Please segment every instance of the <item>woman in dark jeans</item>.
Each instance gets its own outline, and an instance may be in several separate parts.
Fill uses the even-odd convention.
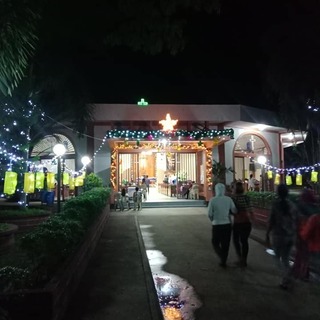
[[[247,267],[247,258],[249,250],[249,246],[248,239],[252,229],[251,222],[253,215],[249,197],[244,194],[244,187],[242,182],[236,182],[235,189],[235,193],[232,198],[237,208],[238,212],[234,215],[233,234],[233,241],[236,252],[239,259],[237,264],[242,267]]]

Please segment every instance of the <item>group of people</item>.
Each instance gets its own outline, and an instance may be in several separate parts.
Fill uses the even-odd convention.
[[[215,186],[215,196],[210,201],[208,207],[208,215],[212,225],[212,244],[214,249],[220,260],[220,266],[225,268],[228,256],[232,232],[233,234],[233,242],[238,259],[237,264],[242,267],[247,267],[247,258],[249,250],[249,245],[248,240],[252,227],[251,222],[253,215],[249,197],[244,194],[244,189],[242,181],[235,184],[234,197],[225,196],[225,185],[221,183],[217,183]]]
[[[284,184],[280,184],[277,189],[277,197],[274,201],[271,208],[266,235],[266,245],[273,248],[277,264],[282,272],[280,287],[284,289],[289,289],[293,284],[293,279],[296,278],[307,280],[309,276],[309,271],[310,259],[316,259],[320,265],[320,208],[317,203],[312,191],[308,189],[304,189],[297,204],[288,199],[288,187]],[[210,200],[208,208],[208,216],[212,224],[212,242],[213,248],[220,260],[219,265],[225,269],[227,260],[232,235],[235,251],[238,257],[236,264],[242,267],[246,267],[249,248],[248,239],[251,234],[253,214],[249,198],[244,192],[243,182],[236,182],[232,196],[225,195],[225,185],[221,183],[216,184],[215,189],[215,196]],[[290,267],[290,258],[293,248],[295,248],[295,254],[293,267]]]
[[[277,263],[282,271],[282,280],[279,286],[284,289],[288,289],[292,287],[294,278],[305,280],[309,279],[310,262],[314,261],[317,266],[320,262],[319,260],[320,248],[320,209],[312,191],[307,188],[302,191],[298,203],[294,203],[288,199],[288,189],[286,185],[282,184],[278,188],[278,197],[273,203],[269,218],[269,223],[266,236],[266,243],[270,244],[270,234],[272,231],[272,246],[274,250]],[[294,262],[293,267],[290,267],[290,256],[294,247],[295,249]]]
[[[142,200],[146,201],[147,199],[147,194],[149,193],[149,189],[150,183],[148,177],[149,176],[147,176],[142,179],[140,186],[132,186],[133,190],[132,194],[129,195],[128,190],[129,187],[123,186],[121,189],[119,196],[117,200],[119,203],[120,211],[124,211],[125,206],[129,206],[127,207],[130,208],[130,201],[134,202],[133,203],[133,210],[141,210],[142,208]]]

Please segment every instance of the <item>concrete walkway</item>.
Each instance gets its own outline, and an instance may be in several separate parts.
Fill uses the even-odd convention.
[[[262,244],[254,240],[250,240],[250,250],[248,260],[248,267],[244,270],[233,266],[236,257],[231,244],[227,269],[221,269],[211,246],[211,227],[206,208],[166,208],[164,209],[144,209],[140,212],[134,211],[112,212],[95,253],[65,316],[65,320],[81,320],[130,319],[153,320],[163,319],[153,280],[163,274],[182,279],[180,283],[185,307],[180,310],[193,310],[188,313],[182,313],[184,317],[166,318],[179,320],[248,319],[268,320],[273,319],[301,319],[316,320],[320,319],[320,283],[296,281],[294,290],[289,292],[281,290],[278,286],[279,275],[274,263],[273,257],[267,254]],[[152,275],[148,262],[146,249],[149,255],[155,252],[161,255],[164,266]]]

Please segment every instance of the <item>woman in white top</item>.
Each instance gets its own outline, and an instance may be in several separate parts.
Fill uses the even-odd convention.
[[[221,183],[217,183],[215,186],[215,196],[210,201],[208,207],[208,216],[212,224],[212,243],[214,250],[220,259],[221,261],[219,265],[225,268],[229,250],[232,229],[230,213],[237,213],[236,207],[231,197],[225,196],[225,185]]]

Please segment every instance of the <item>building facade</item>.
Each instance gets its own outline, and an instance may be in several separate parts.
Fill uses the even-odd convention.
[[[149,105],[145,104],[95,104],[94,120],[88,124],[87,135],[81,139],[71,132],[62,129],[60,133],[66,136],[74,151],[72,156],[68,156],[69,166],[74,170],[81,168],[80,158],[85,154],[92,158],[90,169],[103,179],[105,185],[111,184],[115,189],[119,189],[122,184],[133,183],[139,183],[143,177],[148,177],[152,183],[177,183],[181,181],[195,181],[200,185],[201,195],[207,201],[212,195],[212,185],[215,178],[212,171],[212,164],[217,163],[222,164],[227,168],[231,168],[233,172],[227,171],[223,178],[226,185],[230,184],[235,180],[243,180],[248,179],[251,173],[258,181],[264,178],[264,167],[258,160],[262,155],[268,165],[281,168],[285,166],[283,149],[303,140],[298,134],[294,134],[294,141],[288,130],[280,126],[277,114],[269,111],[241,105]],[[264,187],[266,190],[272,187],[268,182]],[[168,122],[172,127],[167,128]]]

